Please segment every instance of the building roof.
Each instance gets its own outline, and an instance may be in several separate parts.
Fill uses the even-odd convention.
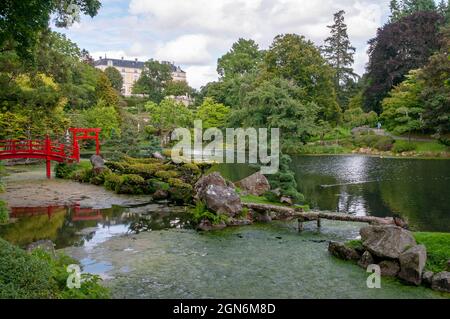
[[[139,61],[135,60],[114,59],[111,58],[102,58],[100,59],[95,61],[94,64],[96,66],[103,65],[107,66],[108,65],[108,61],[112,61],[113,65],[113,66],[117,67],[136,68],[143,69],[144,67],[144,62]]]
[[[98,60],[94,61],[94,65],[96,66],[105,65],[103,66],[108,66],[108,61],[112,61],[114,67],[136,68],[143,69],[146,63],[136,60],[115,59],[109,58],[101,58]],[[160,63],[165,64],[170,66],[172,72],[177,72],[186,73],[179,66],[175,66],[173,63],[167,61],[163,61]]]

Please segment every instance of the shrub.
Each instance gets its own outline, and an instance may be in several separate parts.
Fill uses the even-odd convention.
[[[440,143],[446,146],[450,147],[450,138],[448,137],[443,136],[438,139],[439,143]]]
[[[17,247],[10,244],[4,240],[0,238],[0,298],[53,298],[57,297],[57,286],[52,277],[52,270],[49,264],[35,256],[29,254]]]
[[[73,164],[62,163],[58,163],[55,167],[54,169],[55,175],[58,178],[65,179],[69,179],[71,178],[73,173],[77,168],[77,166]]]
[[[146,188],[146,184],[145,180],[141,176],[133,174],[127,174],[120,176],[120,181],[119,185],[115,188],[116,193],[123,194],[144,194],[144,192]]]
[[[72,173],[72,179],[79,182],[85,183],[89,183],[92,177],[94,177],[93,169],[89,168],[82,168],[84,169],[80,169]]]
[[[385,136],[376,135],[372,133],[368,133],[370,134],[364,134],[356,135],[354,138],[354,144],[358,147],[368,147],[377,149],[381,151],[388,151],[392,149],[394,142],[394,141],[391,137]]]
[[[396,153],[400,153],[412,151],[416,150],[416,145],[412,143],[405,141],[397,140],[399,141],[396,141],[392,149],[392,151]]]
[[[0,200],[0,224],[4,224],[8,222],[9,220],[9,213],[5,202]]]
[[[104,185],[106,189],[111,190],[115,192],[119,190],[119,187],[121,183],[121,176],[115,173],[111,173],[107,175],[106,174]]]
[[[170,186],[168,183],[161,181],[157,179],[149,179],[151,180],[147,180],[147,188],[146,186],[147,191],[146,193],[152,194],[156,192],[157,190],[161,190],[168,191],[170,187]]]
[[[167,181],[171,178],[177,177],[178,176],[178,172],[174,171],[157,171],[155,175],[163,180]]]
[[[89,182],[92,184],[97,185],[103,185],[105,182],[106,176],[112,173],[111,172],[108,168],[105,168],[101,173],[97,174],[96,174],[92,177],[91,178]]]
[[[394,142],[392,138],[386,136],[382,136],[375,142],[374,147],[376,149],[382,151],[389,151],[393,148],[393,144]]]
[[[167,181],[171,187],[169,188],[169,192],[172,200],[176,202],[187,203],[191,201],[193,192],[193,187],[189,184],[185,183],[180,179],[175,178],[171,178]]]

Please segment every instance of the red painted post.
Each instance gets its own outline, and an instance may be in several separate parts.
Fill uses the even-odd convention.
[[[46,135],[45,144],[46,151],[45,149],[46,155],[46,170],[47,178],[50,179],[51,177],[51,164],[50,160],[51,148],[51,143],[49,135]]]

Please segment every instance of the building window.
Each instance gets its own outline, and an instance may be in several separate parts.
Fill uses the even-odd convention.
[[[108,60],[107,63],[108,66],[113,66],[113,61],[112,60]]]

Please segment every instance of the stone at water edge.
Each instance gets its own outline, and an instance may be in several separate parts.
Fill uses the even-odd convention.
[[[373,258],[369,251],[365,251],[362,256],[360,260],[358,261],[358,265],[363,268],[366,269],[367,269],[368,266],[375,263]]]
[[[239,196],[236,192],[234,188],[233,189],[217,171],[208,175],[201,177],[197,182],[194,187],[196,193],[195,198],[204,202],[209,210],[218,214],[225,214],[230,217],[234,217],[242,211],[243,207]]]
[[[292,206],[293,204],[292,198],[291,197],[283,196],[280,199],[280,203],[282,203]]]
[[[91,164],[93,168],[94,173],[96,174],[100,174],[105,168],[105,162],[103,158],[99,155],[92,155],[90,159]]]
[[[155,200],[163,200],[168,198],[169,197],[169,193],[167,191],[159,189],[160,190],[156,190],[154,194],[152,194],[152,198]]]
[[[436,274],[435,274],[432,279],[432,283],[431,288],[434,290],[445,292],[450,292],[450,272],[441,272]]]
[[[344,244],[342,243],[331,241],[329,244],[328,251],[333,255],[338,258],[345,260],[355,260],[353,261],[359,260],[361,256],[358,253],[355,249],[348,247]]]
[[[55,246],[55,244],[50,240],[39,240],[28,245],[26,249],[27,252],[32,252],[37,249],[41,249],[48,253],[53,257],[56,257]]]
[[[378,264],[380,267],[382,277],[383,276],[392,277],[396,277],[398,274],[400,270],[400,266],[398,262],[396,261],[386,260],[381,262]]]
[[[396,259],[408,248],[417,244],[411,232],[400,227],[392,225],[384,225],[382,226],[368,226],[360,229],[360,234],[364,248],[374,255],[381,258]]]
[[[264,175],[259,172],[257,172],[243,179],[236,183],[237,186],[241,189],[243,193],[258,196],[260,196],[270,190],[270,185],[267,179]]]
[[[222,222],[219,224],[213,225],[209,220],[205,219],[203,219],[197,226],[197,230],[206,231],[218,230],[226,228],[227,225],[223,222]]]
[[[432,281],[434,274],[432,271],[424,271],[422,277],[422,281],[425,285],[430,286],[432,285]]]
[[[398,277],[402,279],[411,284],[420,285],[422,281],[422,273],[426,263],[427,257],[426,249],[424,245],[417,245],[412,247],[400,255],[399,260],[401,269]]]

